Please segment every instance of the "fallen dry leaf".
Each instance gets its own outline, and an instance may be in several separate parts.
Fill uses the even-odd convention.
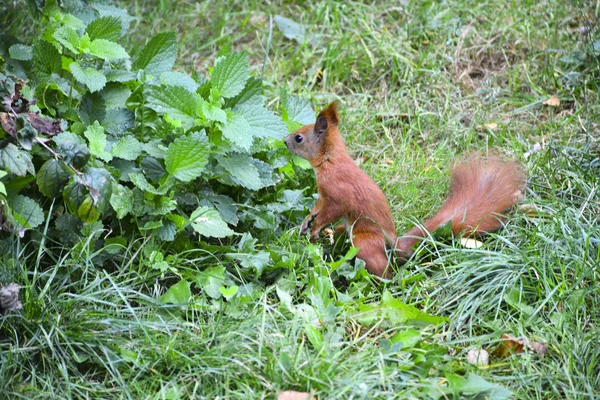
[[[14,283],[10,283],[4,287],[0,287],[0,314],[5,314],[11,311],[16,311],[22,309],[22,304],[19,299],[19,291],[22,287],[18,284]]]
[[[492,352],[492,355],[503,358],[511,355],[512,354],[518,354],[523,352],[525,348],[528,348],[543,358],[548,350],[548,346],[542,343],[534,342],[524,339],[518,339],[508,334],[502,334],[501,337],[502,340],[497,349]]]
[[[553,107],[557,107],[561,105],[559,98],[555,95],[543,102],[544,105],[547,105]]]
[[[536,205],[532,204],[520,204],[518,208],[520,212],[521,212],[528,215],[534,215],[538,213],[538,209]]]
[[[277,399],[278,400],[314,400],[315,398],[308,393],[304,392],[290,391],[281,391],[283,392],[279,392]]]
[[[489,354],[486,350],[482,349],[472,349],[467,352],[466,361],[470,364],[485,367],[489,365]]]
[[[483,243],[479,241],[472,238],[460,238],[460,243],[463,247],[467,248],[474,249],[480,248],[483,244]]]
[[[327,228],[323,230],[323,234],[329,238],[329,242],[332,246],[335,242],[334,237],[335,232],[334,230],[330,228]]]

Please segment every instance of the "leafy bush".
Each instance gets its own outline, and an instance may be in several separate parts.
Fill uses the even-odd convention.
[[[157,251],[160,246],[191,247],[198,236],[205,238],[227,238],[249,226],[275,234],[286,210],[305,211],[300,192],[272,193],[259,190],[275,185],[280,179],[279,172],[293,173],[287,152],[279,140],[292,128],[315,117],[308,102],[283,96],[284,121],[265,107],[261,79],[252,75],[245,53],[225,52],[219,55],[207,78],[194,71],[191,76],[172,70],[177,56],[177,41],[174,33],[161,33],[151,39],[134,59],[119,42],[126,33],[130,18],[123,10],[101,4],[91,4],[91,8],[69,10],[48,1],[43,10],[44,29],[32,45],[26,45],[3,36],[1,45],[0,86],[2,105],[0,139],[0,191],[2,230],[24,236],[27,230],[38,228],[46,221],[49,237],[64,245],[80,244],[79,233],[97,233],[90,245],[115,244],[125,245],[140,234],[153,252],[151,265],[165,269],[164,254]],[[100,263],[107,254],[94,258]],[[100,241],[98,232],[107,231]]]

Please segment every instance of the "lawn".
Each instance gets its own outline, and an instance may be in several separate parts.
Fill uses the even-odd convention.
[[[280,141],[269,142],[274,155],[259,153],[262,160],[275,166],[273,185],[255,190],[222,189],[232,182],[211,175],[212,196],[228,194],[233,202],[218,208],[223,220],[234,209],[236,235],[223,238],[194,237],[194,241],[158,242],[147,230],[125,229],[116,239],[117,218],[96,232],[88,222],[63,243],[57,221],[67,208],[59,201],[45,203],[43,223],[21,235],[0,229],[0,284],[20,283],[23,309],[0,315],[0,392],[6,398],[180,399],[195,398],[274,398],[285,389],[311,393],[315,398],[414,399],[474,398],[563,399],[600,398],[600,97],[600,7],[592,2],[540,1],[404,1],[350,2],[121,0],[115,3],[130,14],[129,32],[118,41],[135,60],[150,38],[164,32],[175,32],[178,44],[174,71],[215,79],[215,59],[231,52],[246,52],[251,75],[262,78],[266,107],[279,115],[290,112],[290,101],[309,102],[316,112],[334,100],[339,102],[341,129],[350,153],[386,194],[400,233],[434,213],[446,194],[451,163],[474,152],[516,158],[525,166],[529,180],[523,202],[509,216],[504,228],[481,239],[483,246],[470,249],[441,232],[427,239],[389,281],[369,276],[343,239],[331,245],[326,238],[314,245],[299,235],[299,225],[314,203],[315,183],[312,171],[300,161],[290,159]],[[0,5],[2,31],[30,45],[43,24],[22,1]],[[523,350],[502,348],[502,334],[548,346],[545,355],[525,345]],[[174,195],[179,208],[210,181],[199,178],[196,187],[180,185]],[[470,364],[466,354],[475,348],[491,353],[488,365]],[[176,144],[162,125],[155,130]],[[285,122],[292,130],[299,120]]]

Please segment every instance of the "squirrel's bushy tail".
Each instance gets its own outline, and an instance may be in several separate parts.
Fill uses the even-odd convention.
[[[449,196],[435,216],[424,222],[422,226],[416,226],[399,238],[396,245],[399,257],[405,259],[413,253],[413,248],[418,240],[447,222],[452,221],[452,230],[454,234],[465,232],[477,235],[496,230],[501,227],[503,222],[501,214],[516,204],[521,198],[525,183],[525,171],[516,161],[507,161],[495,156],[485,159],[478,157],[473,157],[465,162],[457,163],[454,167],[452,173]]]

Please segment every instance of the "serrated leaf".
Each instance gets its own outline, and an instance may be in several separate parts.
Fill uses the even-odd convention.
[[[252,128],[243,116],[237,113],[228,112],[227,121],[219,124],[219,125],[224,137],[234,144],[238,148],[248,151],[252,145],[254,137]]]
[[[133,195],[132,191],[128,188],[117,183],[113,183],[112,192],[110,199],[110,204],[113,209],[116,213],[118,219],[124,218],[127,214],[131,212],[132,208],[133,200]]]
[[[212,104],[204,100],[201,107],[201,111],[205,118],[210,121],[215,121],[223,123],[227,123],[227,113],[219,107]]]
[[[141,168],[144,172],[145,176],[147,176],[150,180],[157,181],[161,179],[165,175],[166,171],[162,164],[155,158],[150,156],[147,156],[142,159],[141,164]]]
[[[46,79],[54,73],[58,73],[61,71],[62,65],[61,57],[56,48],[49,43],[40,40],[35,43],[32,50],[32,68],[37,77]]]
[[[187,304],[190,300],[192,296],[190,288],[190,283],[182,279],[181,281],[173,285],[168,289],[166,293],[159,297],[159,301],[160,301],[166,304],[182,305]]]
[[[287,96],[284,106],[285,111],[288,121],[295,121],[305,125],[313,123],[316,119],[315,113],[310,103],[307,99],[300,98],[295,96]]]
[[[135,116],[134,112],[130,110],[125,108],[120,107],[118,108],[114,108],[107,111],[105,119],[101,122],[107,132],[113,135],[121,135],[129,129],[133,127],[135,122]]]
[[[261,104],[265,101],[262,95],[262,79],[254,77],[250,77],[241,93],[234,98],[227,100],[225,104],[227,107],[231,107],[247,103],[252,104]]]
[[[144,93],[148,102],[148,107],[160,113],[168,113],[173,118],[182,122],[184,129],[188,129],[193,127],[197,109],[203,101],[200,96],[195,93],[190,92],[184,88],[179,86],[149,86]]]
[[[211,83],[213,88],[217,89],[220,95],[224,98],[229,98],[234,97],[240,93],[244,88],[249,77],[250,77],[250,72],[246,53],[232,53],[222,58],[217,59],[212,75]]]
[[[50,159],[44,163],[37,173],[36,180],[37,186],[41,193],[48,197],[53,198],[61,196],[65,185],[69,178],[69,174],[65,169],[64,162],[54,159]]]
[[[115,143],[111,148],[111,152],[112,156],[132,161],[137,159],[141,153],[143,148],[141,143],[133,136],[124,136]]]
[[[94,39],[90,44],[89,53],[104,60],[109,60],[129,58],[129,55],[125,49],[117,43],[109,40],[103,39]]]
[[[9,143],[4,148],[0,148],[0,168],[2,168],[13,174],[20,176],[25,176],[29,172],[34,175],[35,170],[29,154],[21,150],[11,143]]]
[[[157,195],[165,195],[169,188],[161,188],[157,189],[148,182],[143,174],[139,173],[129,173],[129,177],[132,183],[139,189],[143,191]]]
[[[175,223],[168,221],[164,222],[162,226],[156,231],[157,234],[162,240],[167,241],[173,241],[177,232],[177,228],[175,224]]]
[[[112,155],[106,150],[107,144],[106,136],[104,132],[104,128],[96,120],[93,124],[88,127],[84,133],[84,136],[88,139],[89,143],[89,149],[91,154],[103,160],[108,162],[112,159]]]
[[[44,222],[44,214],[42,208],[38,205],[36,201],[28,197],[20,195],[9,197],[9,205],[12,211],[15,220],[21,228],[35,228]]]
[[[89,24],[86,29],[86,32],[91,40],[100,39],[104,39],[112,41],[118,41],[121,36],[121,32],[122,24],[120,19],[116,17],[112,16],[105,16],[96,19]]]
[[[81,65],[77,62],[73,62],[68,66],[71,72],[77,81],[87,86],[90,92],[95,92],[100,90],[105,87],[106,81],[106,77],[99,71],[93,68],[89,67],[84,70]]]
[[[263,184],[258,170],[254,164],[252,157],[247,154],[232,154],[225,156],[217,156],[217,161],[231,176],[236,183],[251,190],[257,190],[263,187]]]
[[[66,48],[75,54],[79,54],[79,45],[80,41],[79,36],[74,29],[69,27],[64,26],[57,29],[52,35],[54,39],[55,39]]]
[[[179,86],[183,87],[187,90],[195,93],[199,86],[197,82],[193,78],[188,75],[181,72],[170,71],[160,74],[160,81],[163,85],[172,86]]]
[[[105,71],[105,75],[108,82],[126,82],[131,81],[135,79],[135,74],[130,71],[124,70],[108,70],[110,71]]]
[[[280,140],[289,133],[288,132],[286,125],[281,118],[275,115],[261,105],[241,105],[233,110],[243,116],[252,131],[252,135],[256,137],[271,137]]]
[[[159,34],[150,40],[142,50],[133,67],[134,70],[143,69],[145,70],[146,74],[153,75],[157,77],[164,72],[171,71],[177,56],[177,43],[176,34],[172,32]]]
[[[190,222],[193,229],[201,235],[208,237],[214,237],[221,238],[233,235],[234,233],[222,219],[218,211],[211,207],[201,206],[194,211],[190,217]]]
[[[190,135],[176,139],[169,147],[165,155],[165,165],[167,171],[181,181],[188,182],[200,176],[204,170],[207,163],[210,152],[210,145],[206,134],[194,132]]]
[[[19,44],[13,44],[9,49],[9,56],[16,60],[27,61],[32,60],[33,56],[32,51],[32,47],[27,45]]]

